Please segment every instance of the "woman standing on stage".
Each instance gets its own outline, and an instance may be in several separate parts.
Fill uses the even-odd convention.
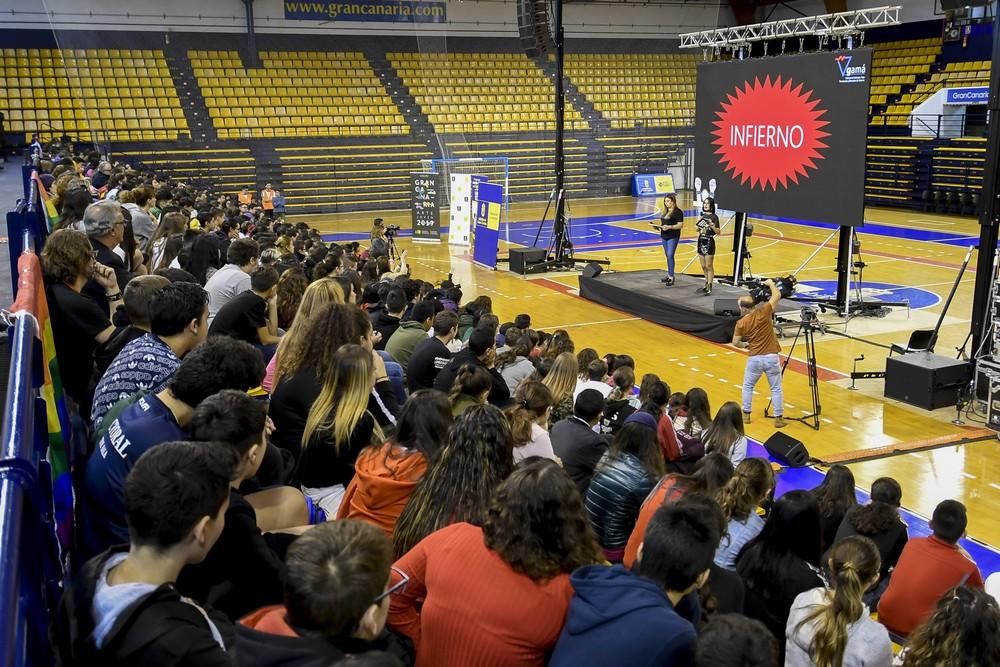
[[[675,195],[666,195],[663,200],[664,208],[661,214],[660,224],[650,223],[656,230],[660,231],[662,243],[666,257],[668,275],[661,281],[669,286],[674,284],[675,260],[675,253],[679,241],[684,219],[683,211],[678,208]]]
[[[701,219],[695,224],[698,230],[697,247],[697,254],[705,279],[705,286],[698,291],[707,295],[711,295],[714,276],[714,256],[716,251],[715,236],[721,233],[719,219],[715,211],[715,204],[713,199],[709,197],[703,201]]]

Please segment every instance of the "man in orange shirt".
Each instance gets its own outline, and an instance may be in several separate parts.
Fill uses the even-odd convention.
[[[269,220],[273,219],[274,213],[274,201],[275,191],[269,182],[261,192],[261,203],[265,217]]]
[[[245,206],[249,206],[252,202],[252,195],[247,188],[243,188],[241,192],[238,195],[238,200],[241,205]]]
[[[742,391],[742,406],[744,422],[748,424],[751,420],[751,407],[754,388],[762,374],[767,376],[774,410],[776,428],[783,428],[786,423],[783,417],[782,372],[780,358],[781,347],[774,330],[772,321],[776,307],[781,298],[780,292],[773,280],[768,279],[763,283],[770,288],[771,295],[769,301],[755,305],[753,298],[749,296],[740,297],[741,319],[737,322],[732,343],[736,347],[749,350]]]
[[[966,507],[956,500],[945,500],[936,507],[929,525],[934,533],[929,537],[911,539],[904,548],[893,572],[888,586],[878,605],[878,620],[891,631],[905,636],[930,617],[940,598],[955,586],[962,585],[981,589],[985,586],[976,562],[956,544],[965,533],[967,522]]]

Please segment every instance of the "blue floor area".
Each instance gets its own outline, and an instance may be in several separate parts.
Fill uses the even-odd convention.
[[[784,468],[777,477],[776,496],[798,489],[807,490],[818,486],[824,478],[824,473],[814,467],[804,468]],[[995,572],[1000,571],[1000,551],[988,545],[966,537],[959,544],[966,550],[977,564],[984,578]],[[928,519],[903,508],[900,513],[908,528],[910,538],[929,536]],[[749,455],[774,460],[760,443],[751,440],[748,451]],[[859,502],[867,502],[869,497],[867,492],[859,489],[856,492]]]
[[[656,221],[655,212],[604,216],[594,216],[571,219],[569,227],[570,238],[576,248],[582,249],[591,248],[606,250],[659,246],[659,233],[652,229],[632,229],[615,223]],[[951,232],[908,228],[870,223],[859,228],[861,233],[905,240],[923,241],[963,247],[976,244],[979,240],[976,236]],[[530,247],[538,234],[538,247],[548,247],[551,241],[552,221],[546,220],[539,231],[539,221],[527,221],[501,224],[500,238],[521,246]],[[783,217],[752,215],[752,219],[780,222],[825,229],[836,230],[837,226],[826,223]],[[367,239],[367,234],[359,232],[324,234],[324,240],[340,242]],[[412,237],[412,230],[404,229],[398,233],[401,238]],[[696,216],[696,211],[690,210],[684,212],[688,218]],[[686,238],[681,243],[693,243],[693,238]],[[447,227],[442,227],[442,233],[447,233]]]

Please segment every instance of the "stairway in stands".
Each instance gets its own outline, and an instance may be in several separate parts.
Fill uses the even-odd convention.
[[[433,149],[434,130],[427,117],[396,70],[386,57],[386,53],[370,51],[365,53],[370,65],[378,77],[386,91],[410,127],[412,136]]]
[[[578,110],[583,118],[587,121],[593,131],[598,132],[610,130],[610,121],[601,114],[592,103],[577,87],[565,73],[563,83],[566,102]],[[535,64],[539,67],[554,84],[556,71],[555,63],[544,57],[534,59]]]
[[[192,140],[198,142],[214,141],[218,139],[217,133],[210,117],[207,106],[190,61],[185,50],[177,48],[167,48],[164,54],[172,78],[190,131]]]

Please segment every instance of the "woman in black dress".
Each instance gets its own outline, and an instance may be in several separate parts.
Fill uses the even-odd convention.
[[[709,197],[703,201],[701,217],[696,225],[698,231],[697,246],[697,254],[705,279],[705,286],[698,291],[707,295],[711,295],[714,276],[714,257],[716,250],[715,236],[721,233],[719,219],[715,211],[715,204],[713,199]]]
[[[669,286],[674,283],[675,263],[675,253],[679,241],[684,219],[683,211],[678,208],[675,195],[666,195],[663,200],[664,209],[661,213],[660,224],[650,223],[656,230],[660,231],[662,243],[667,262],[667,269],[668,275],[661,281]]]

